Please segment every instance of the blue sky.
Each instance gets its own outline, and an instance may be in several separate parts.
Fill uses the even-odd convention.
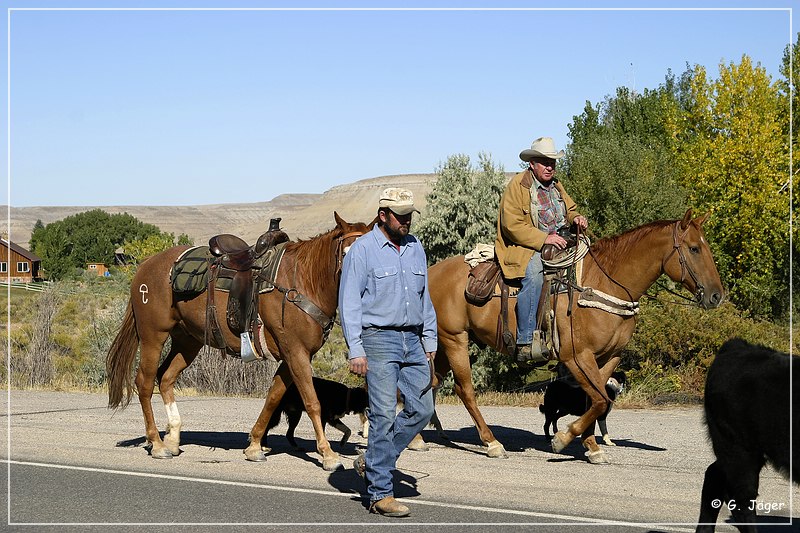
[[[632,8],[609,10],[574,9],[591,3],[515,1],[501,3],[505,10],[478,9],[489,2],[238,2],[53,2],[5,0],[10,24],[8,81],[11,102],[1,113],[10,126],[10,166],[4,153],[2,167],[10,185],[1,194],[5,203],[17,207],[40,205],[179,205],[267,201],[282,193],[321,193],[339,184],[382,175],[431,172],[451,154],[464,153],[475,159],[483,150],[510,172],[519,168],[518,154],[538,136],[553,136],[560,148],[568,143],[568,125],[588,100],[595,104],[623,85],[639,91],[659,85],[670,68],[677,76],[689,65],[702,64],[715,79],[720,62],[739,62],[745,53],[777,80],[784,47],[792,40],[791,11],[758,9],[720,10],[724,7],[760,8],[757,2],[704,2],[705,9],[641,10],[666,5],[675,8],[691,3],[600,2],[592,7]],[[362,7],[462,7],[466,10],[190,10],[234,5],[244,8],[291,6]],[[179,7],[187,10],[22,10],[29,7],[67,8]],[[796,2],[783,0],[768,7],[791,8]]]

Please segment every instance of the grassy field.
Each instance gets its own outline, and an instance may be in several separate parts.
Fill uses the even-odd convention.
[[[12,322],[23,315],[25,311],[31,309],[40,296],[38,292],[15,288],[11,288],[10,291],[4,286],[0,291],[0,306],[6,309],[8,313],[5,318],[10,318]],[[7,320],[2,320],[3,327],[7,326]]]

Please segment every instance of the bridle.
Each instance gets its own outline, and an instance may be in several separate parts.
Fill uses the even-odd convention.
[[[347,239],[360,237],[366,233],[362,231],[351,231],[336,238],[337,243],[335,255],[336,259],[336,268],[334,274],[334,279],[338,280],[340,276],[344,257],[347,251],[344,243]]]
[[[680,282],[683,286],[687,272],[695,285],[696,289],[694,293],[695,302],[701,302],[704,296],[704,286],[699,280],[697,276],[688,263],[682,248],[686,236],[691,228],[691,223],[680,233],[680,221],[677,221],[673,228],[673,249],[665,258],[662,262],[662,271],[664,271],[664,267],[671,257],[677,252],[681,269],[681,275]]]
[[[318,323],[322,330],[323,342],[326,340],[334,325],[336,314],[335,309],[333,316],[329,316],[323,311],[313,302],[298,291],[297,287],[287,288],[276,285],[273,286],[284,295],[281,312],[281,323],[284,324],[285,302],[290,302],[307,314]],[[337,243],[335,255],[336,259],[336,268],[334,274],[334,278],[338,286],[338,280],[340,276],[343,260],[345,253],[344,241],[353,237],[358,237],[366,233],[362,231],[353,231],[344,234],[336,238]],[[293,280],[297,280],[297,262],[295,260]]]

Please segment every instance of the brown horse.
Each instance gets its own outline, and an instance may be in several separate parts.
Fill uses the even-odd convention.
[[[109,350],[106,361],[109,384],[109,408],[125,407],[130,401],[133,390],[132,371],[139,345],[141,353],[135,384],[145,421],[146,438],[153,458],[169,458],[179,454],[181,419],[175,401],[173,387],[180,373],[191,364],[204,344],[207,295],[203,293],[189,299],[180,299],[173,295],[169,272],[174,262],[187,247],[183,246],[169,249],[150,258],[140,265],[131,285],[131,295],[121,328]],[[249,435],[249,445],[244,451],[247,460],[262,461],[267,458],[260,442],[273,412],[277,407],[287,387],[295,381],[315,430],[317,446],[325,470],[334,470],[342,466],[338,455],[332,451],[324,432],[320,416],[320,406],[312,382],[311,356],[322,347],[326,337],[320,316],[315,319],[300,307],[300,300],[311,302],[331,324],[336,312],[341,261],[349,245],[359,236],[370,230],[364,223],[349,224],[334,213],[336,228],[309,240],[288,243],[275,282],[276,290],[260,295],[258,313],[265,324],[264,332],[268,349],[281,362],[275,375],[263,408]],[[155,424],[151,399],[156,381],[167,412],[168,423],[163,442]],[[225,315],[228,293],[217,291],[215,298],[218,317],[227,345],[238,348],[241,340],[227,329]],[[172,339],[170,353],[159,367],[159,360],[167,337]]]
[[[693,220],[690,209],[681,220],[652,222],[617,236],[601,240],[592,245],[583,262],[583,276],[578,285],[592,288],[626,301],[636,302],[661,275],[665,274],[693,293],[698,304],[706,308],[718,307],[723,298],[723,288],[702,228],[708,214]],[[622,316],[596,308],[573,305],[571,315],[567,315],[568,303],[566,293],[551,297],[556,312],[560,343],[559,358],[571,372],[589,397],[591,405],[585,414],[569,425],[568,431],[559,431],[552,439],[553,451],[559,452],[579,435],[592,463],[608,462],[595,440],[594,427],[596,419],[605,412],[609,402],[603,387],[619,362],[621,351],[633,334],[635,322],[634,315]],[[500,301],[497,297],[480,307],[467,303],[464,294],[469,267],[462,256],[455,256],[434,265],[429,269],[430,294],[437,313],[439,352],[435,359],[437,371],[443,375],[453,369],[456,392],[472,417],[490,457],[506,457],[505,448],[494,436],[484,420],[477,405],[471,375],[468,347],[470,337],[507,354],[496,342]],[[516,326],[514,310],[509,309],[509,329],[513,332]]]

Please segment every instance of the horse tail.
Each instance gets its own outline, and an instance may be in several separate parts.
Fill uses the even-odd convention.
[[[135,318],[130,299],[119,331],[109,349],[106,358],[106,371],[109,393],[109,408],[125,407],[131,402],[134,386],[132,375],[132,369],[139,345],[139,337],[136,328]],[[123,391],[126,396],[123,401]]]

